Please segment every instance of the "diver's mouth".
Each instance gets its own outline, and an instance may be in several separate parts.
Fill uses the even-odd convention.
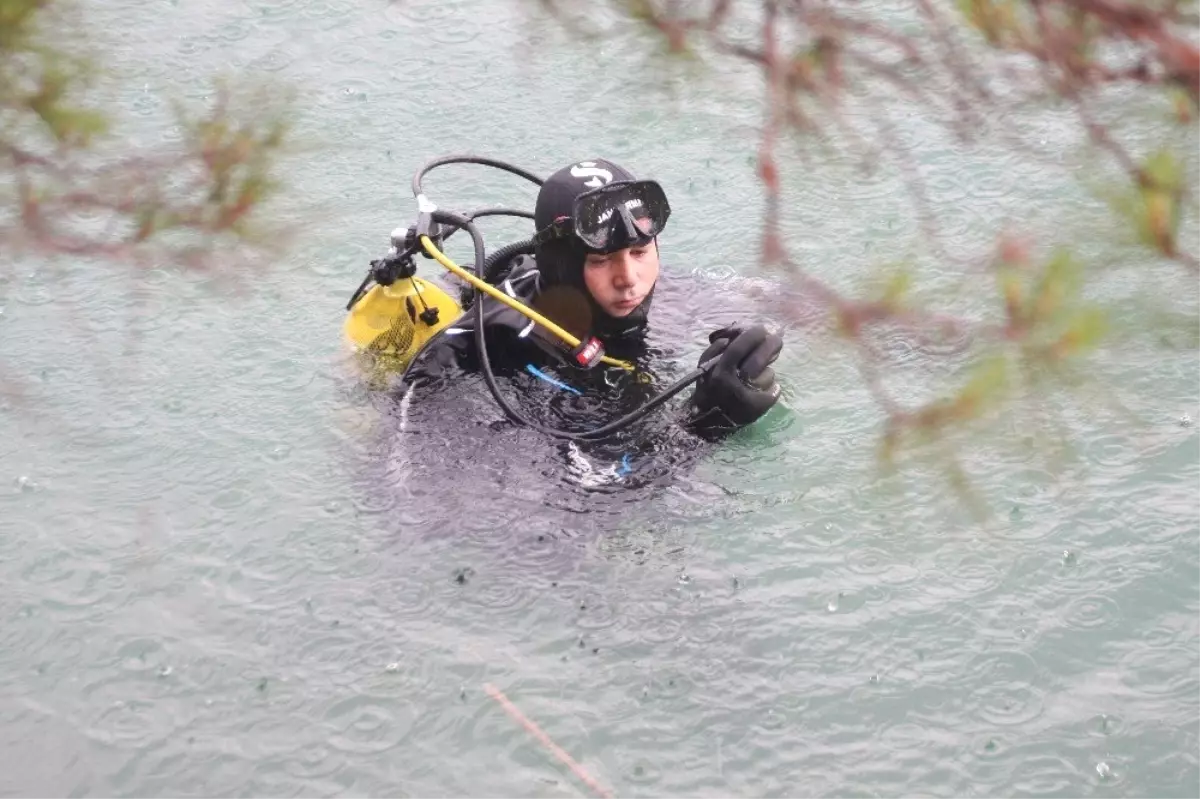
[[[613,307],[617,310],[626,312],[634,310],[642,302],[642,298],[630,298],[632,299],[618,301],[613,304]]]

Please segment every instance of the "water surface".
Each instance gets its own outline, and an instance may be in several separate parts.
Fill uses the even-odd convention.
[[[166,266],[130,277],[106,264],[80,263],[57,273],[33,262],[0,286],[0,360],[23,390],[0,405],[0,728],[0,793],[7,795],[586,795],[586,789],[483,692],[492,682],[616,795],[935,795],[1194,796],[1200,776],[1199,520],[1197,362],[1193,345],[1138,340],[1096,356],[1097,397],[1085,404],[1052,397],[1076,456],[1057,470],[1021,443],[1041,443],[1045,429],[1015,421],[1006,440],[980,442],[967,463],[997,517],[979,527],[930,469],[876,484],[872,461],[881,419],[847,350],[764,308],[763,317],[786,328],[782,403],[764,421],[707,454],[662,490],[588,493],[572,456],[525,431],[485,432],[499,413],[482,399],[460,433],[474,451],[440,449],[367,395],[346,361],[340,328],[344,303],[393,228],[414,219],[408,180],[423,159],[464,150],[506,158],[542,173],[598,153],[662,180],[675,209],[662,245],[669,274],[712,287],[663,312],[700,320],[678,347],[689,367],[715,323],[742,312],[750,286],[777,279],[754,266],[752,219],[761,207],[749,135],[758,123],[756,83],[735,73],[721,92],[677,78],[654,81],[656,63],[621,37],[594,54],[505,0],[384,3],[339,1],[156,4],[121,0],[87,12],[125,82],[118,101],[141,142],[170,140],[169,98],[204,98],[211,70],[277,77],[297,84],[304,113],[297,132],[315,149],[289,166],[295,214],[305,224],[289,255],[233,294],[218,280]],[[865,178],[836,157],[791,174],[786,228],[807,265],[836,283],[911,243],[916,233],[892,177]],[[1067,169],[947,145],[916,117],[903,129],[917,146],[953,248],[976,253],[1012,218],[1055,233],[1047,202],[1078,195]],[[429,184],[444,205],[532,204],[532,189],[507,175],[454,168]],[[956,355],[895,341],[901,375],[948,369]],[[1163,272],[1156,283],[1194,311],[1195,281]],[[507,241],[522,229],[490,222],[488,243]]]

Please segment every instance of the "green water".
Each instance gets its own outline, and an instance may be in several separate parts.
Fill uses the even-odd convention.
[[[300,86],[300,134],[313,149],[288,174],[298,206],[277,213],[301,226],[290,255],[234,291],[211,275],[80,262],[60,271],[23,263],[0,287],[0,360],[8,388],[0,407],[0,793],[7,795],[589,795],[581,783],[483,691],[491,682],[615,795],[1195,796],[1200,782],[1200,543],[1198,366],[1193,342],[1170,332],[1100,352],[1088,368],[1098,385],[1087,404],[1051,397],[1076,452],[1057,470],[1026,447],[1050,435],[1024,415],[997,441],[977,441],[967,464],[997,516],[978,527],[929,471],[877,485],[870,469],[881,418],[848,352],[772,304],[775,322],[787,325],[782,408],[705,459],[669,491],[587,505],[570,479],[548,476],[549,491],[508,491],[489,463],[512,467],[535,442],[519,433],[480,438],[462,479],[421,494],[422,459],[453,464],[366,400],[344,358],[343,303],[394,227],[413,220],[410,174],[424,158],[459,150],[496,155],[542,173],[598,153],[660,178],[675,208],[663,246],[666,269],[718,281],[711,306],[663,311],[703,319],[721,315],[722,298],[764,283],[750,253],[760,201],[753,166],[758,87],[742,73],[706,85],[654,80],[659,66],[625,36],[591,52],[573,46],[527,4],[349,0],[163,4],[121,0],[88,10],[93,38],[127,80],[118,100],[140,142],[170,141],[169,98],[202,98],[211,70],[278,77]],[[913,117],[899,129],[915,145],[952,250],[978,254],[1006,220],[1060,233],[1047,201],[1074,196],[1067,168],[952,145]],[[838,284],[914,240],[915,224],[893,177],[864,178],[834,157],[791,172],[786,230],[806,265]],[[529,189],[508,177],[454,168],[430,184],[448,207],[533,202]],[[888,344],[904,398],[957,356],[898,337]],[[1195,280],[1166,270],[1146,280],[1194,314]],[[1074,136],[1049,120],[1022,129],[1052,150]],[[1081,204],[1072,219],[1085,229],[1102,215]],[[696,356],[710,327],[700,325],[683,346]],[[517,228],[493,224],[488,241],[505,241]],[[1102,287],[1116,297],[1135,288],[1118,279]]]

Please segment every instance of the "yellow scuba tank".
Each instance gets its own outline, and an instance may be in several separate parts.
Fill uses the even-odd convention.
[[[437,285],[414,276],[397,280],[389,285],[376,284],[353,305],[344,323],[345,334],[361,355],[367,356],[372,363],[389,371],[403,371],[425,344],[442,329],[450,324],[462,314],[461,306]]]

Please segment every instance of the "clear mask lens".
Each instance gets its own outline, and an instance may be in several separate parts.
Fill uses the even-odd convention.
[[[655,181],[634,181],[610,184],[581,195],[576,199],[573,217],[575,234],[593,251],[610,252],[647,242],[657,236],[665,226],[671,209],[662,188]]]

